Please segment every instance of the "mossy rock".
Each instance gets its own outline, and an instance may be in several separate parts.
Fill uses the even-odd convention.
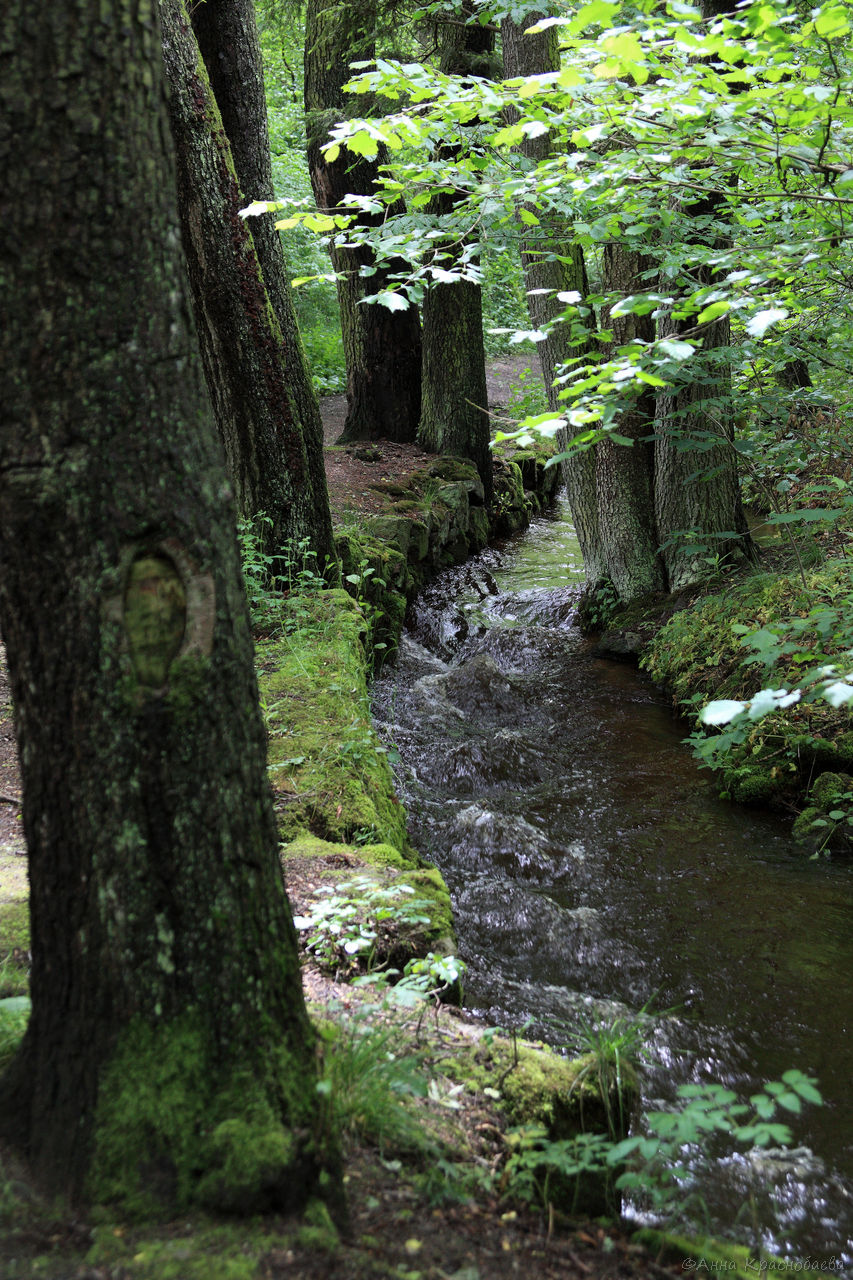
[[[840,803],[849,802],[849,798],[853,791],[853,778],[848,774],[827,771],[821,774],[813,783],[810,793],[810,798],[813,804],[819,808],[827,811],[833,809]]]
[[[747,804],[767,803],[780,791],[780,783],[769,769],[749,764],[725,771],[724,775],[726,788],[732,800],[738,803]]]
[[[319,592],[297,633],[259,641],[255,650],[258,678],[268,737],[268,761],[282,838],[288,840],[306,829],[325,839],[347,844],[357,832],[372,831],[374,843],[387,843],[400,850],[407,850],[405,815],[394,794],[393,781],[386,754],[372,728],[366,680],[365,625],[362,609],[344,591]],[[404,598],[395,597],[398,617],[405,611]]]
[[[444,1067],[446,1074],[475,1093],[487,1089],[500,1092],[499,1106],[513,1129],[540,1125],[551,1142],[567,1141],[583,1133],[624,1134],[639,1092],[634,1072],[626,1072],[622,1098],[602,1096],[593,1062],[589,1056],[572,1061],[547,1046],[486,1036],[459,1052]],[[562,1178],[549,1174],[549,1193],[555,1206],[565,1213],[597,1216],[618,1211],[618,1196],[613,1187],[614,1173],[585,1174],[579,1178]]]
[[[811,802],[798,816],[793,827],[793,836],[797,841],[813,851],[828,849],[847,851],[853,846],[853,837],[846,819],[847,812],[853,808],[850,797],[853,792],[853,777],[847,774],[827,771],[821,774],[812,785],[809,798]],[[832,817],[832,813],[844,813],[844,817]]]
[[[402,970],[410,959],[424,956],[428,953],[453,954],[456,948],[450,896],[440,872],[414,855],[405,856],[389,845],[348,845],[325,842],[305,833],[283,847],[281,853],[286,880],[296,915],[309,914],[316,895],[307,895],[301,887],[307,882],[313,887],[326,886],[358,901],[366,883],[372,893],[389,889],[388,905],[417,906],[417,914],[427,916],[427,922],[413,922],[398,917],[393,910],[387,919],[375,926],[377,935],[370,961],[373,967],[390,967]],[[350,957],[340,947],[323,965],[330,970],[352,977],[363,969],[364,957]],[[400,885],[413,891],[404,897],[399,894]],[[297,861],[300,875],[297,881],[292,872]],[[366,921],[371,910],[368,904],[363,915]]]

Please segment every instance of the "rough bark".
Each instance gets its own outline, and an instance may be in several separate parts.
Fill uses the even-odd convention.
[[[245,202],[276,198],[274,193],[260,43],[252,0],[206,0],[192,7],[192,22],[232,154],[237,180]],[[274,215],[270,214],[252,220],[251,234],[270,301],[279,324],[287,360],[287,376],[295,417],[303,433],[312,488],[321,498],[325,487],[322,426],[319,408],[298,329],[288,272]],[[321,538],[319,529],[313,532],[314,543],[324,545],[319,560],[331,552],[325,527]]]
[[[483,338],[481,287],[473,281],[461,280],[451,283],[431,283],[423,303],[423,371],[421,416],[418,438],[424,449],[466,457],[473,461],[483,482],[487,503],[492,497],[493,479]],[[483,74],[483,61],[493,48],[494,38],[490,29],[465,22],[474,13],[470,0],[464,0],[456,20],[442,24],[440,70],[447,75]],[[440,195],[431,202],[430,211],[437,215],[451,215],[454,205],[453,195]],[[440,151],[451,160],[458,152],[451,144]]]
[[[655,470],[656,482],[656,518],[670,591],[697,581],[707,574],[707,556],[729,559],[755,555],[740,498],[737,457],[733,444],[734,431],[731,374],[726,354],[730,346],[730,319],[726,316],[704,326],[701,349],[675,377],[671,392],[658,398],[656,422]],[[717,219],[723,211],[723,195],[712,195],[688,204],[683,211],[691,219]],[[733,11],[731,0],[702,0],[703,17],[710,19]],[[664,315],[659,322],[659,336],[678,335],[692,320],[683,325]],[[712,283],[712,271],[700,267],[691,273],[691,286]],[[707,231],[696,234],[696,242],[708,235]]]
[[[273,522],[265,529],[267,549],[292,553],[305,539],[321,565],[335,562],[326,480],[308,462],[308,440],[317,446],[317,423],[306,425],[301,416],[300,392],[294,392],[293,369],[303,369],[300,345],[289,349],[270,302],[248,222],[238,215],[245,202],[236,176],[231,151],[183,1],[162,0],[161,6],[171,125],[176,147],[181,228],[206,379],[240,513],[249,519],[263,511]]]
[[[628,602],[664,588],[665,582],[654,519],[654,449],[650,439],[654,430],[655,400],[649,387],[620,413],[616,426],[619,434],[635,443],[627,446],[606,438],[595,449],[598,522],[608,577],[621,602]],[[608,243],[603,252],[603,286],[605,294],[619,293],[626,296],[642,289],[642,273],[650,264],[640,253],[615,243]],[[655,323],[651,316],[613,315],[610,308],[602,313],[602,326],[613,333],[611,351],[638,339],[647,343],[655,338]]]
[[[384,289],[390,275],[404,266],[394,259],[380,267],[371,247],[333,243],[329,249],[337,282],[347,374],[347,415],[340,441],[381,438],[404,443],[415,439],[421,407],[421,330],[416,306],[396,312],[378,304],[364,304],[361,300]],[[350,77],[349,63],[373,56],[373,6],[367,2],[342,9],[336,0],[309,0],[306,15],[304,85],[309,171],[318,210],[332,213],[347,194],[374,196],[379,167],[388,160],[383,147],[374,161],[346,153],[330,164],[321,152],[331,127],[352,109],[342,87]],[[402,200],[387,209],[387,215],[359,214],[357,225],[361,230],[380,225],[382,218],[406,212]]]
[[[327,1155],[318,1123],[314,1044],[301,993],[296,945],[281,873],[231,503],[186,295],[157,11],[133,0],[75,0],[36,11],[25,0],[9,0],[0,19],[0,146],[6,165],[0,212],[0,284],[8,306],[0,335],[0,613],[16,712],[31,890],[32,1016],[21,1048],[0,1081],[0,1135],[22,1149],[48,1187],[144,1209],[201,1204],[240,1211],[299,1204],[316,1189]]]
[[[539,207],[530,210],[541,220],[535,236],[527,229],[521,244],[521,261],[531,323],[536,330],[544,328],[565,309],[557,294],[573,290],[585,298],[589,291],[582,247],[572,243],[572,230],[564,218],[546,214]],[[589,585],[593,588],[608,575],[599,530],[595,456],[593,450],[575,451],[563,465],[563,475]],[[559,70],[560,63],[559,45],[556,27],[531,35],[526,32],[546,16],[544,11],[527,14],[520,24],[506,17],[501,24],[504,72],[507,79]],[[537,348],[550,409],[556,413],[563,409],[555,379],[558,368],[584,353],[572,343],[568,327],[556,324]],[[552,152],[552,137],[548,131],[536,138],[525,138],[518,149],[529,168],[548,159]]]

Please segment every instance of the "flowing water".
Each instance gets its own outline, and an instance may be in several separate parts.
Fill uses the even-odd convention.
[[[696,1178],[716,1230],[730,1229],[742,1204],[753,1204],[741,1237],[800,1259],[830,1261],[836,1275],[853,1269],[853,1121],[851,1023],[853,1012],[853,865],[827,860],[812,862],[790,839],[789,824],[720,801],[712,775],[697,770],[665,698],[632,667],[596,658],[573,622],[582,566],[566,508],[559,508],[517,538],[445,573],[419,597],[396,664],[377,684],[374,709],[379,730],[399,753],[398,782],[410,813],[413,843],[442,869],[453,898],[460,954],[466,961],[465,1004],[490,1024],[511,1028],[530,1020],[535,1033],[558,1043],[566,1036],[557,1026],[639,1012],[649,1003],[662,1014],[646,1015],[651,1060],[645,1073],[644,1108],[667,1107],[680,1083],[719,1080],[745,1096],[792,1066],[817,1077],[826,1104],[791,1119],[797,1148],[753,1157],[719,1154]]]

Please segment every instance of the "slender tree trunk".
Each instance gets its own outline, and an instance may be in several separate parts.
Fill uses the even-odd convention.
[[[434,452],[459,455],[473,460],[482,479],[487,503],[492,499],[493,478],[482,322],[482,301],[480,284],[466,279],[449,283],[431,283],[423,303],[424,352],[421,420],[417,437],[424,448]],[[446,75],[482,74],[484,56],[491,52],[495,40],[489,28],[465,23],[473,14],[472,0],[463,0],[455,20],[442,25],[440,69]],[[451,215],[455,203],[452,195],[437,196],[429,208],[434,215]],[[440,262],[445,268],[461,259],[462,245],[449,246],[450,262]],[[442,150],[450,158],[456,155],[458,149],[450,145]]]
[[[589,291],[582,246],[572,244],[572,230],[563,218],[530,207],[541,223],[535,235],[528,228],[522,242],[521,259],[531,324],[541,330],[565,309],[558,296],[562,292],[575,292],[585,299]],[[575,451],[563,466],[563,475],[589,586],[593,588],[609,575],[600,537],[595,454],[593,450]],[[527,32],[547,15],[543,12],[531,12],[519,24],[507,16],[501,24],[504,70],[507,79],[551,72],[560,68],[559,42],[555,27],[532,35]],[[570,331],[560,323],[549,330],[546,340],[536,344],[550,409],[556,413],[562,410],[555,378],[559,367],[584,354],[582,348],[572,344]],[[552,136],[549,131],[535,138],[524,138],[518,149],[530,164],[545,162],[552,154]]]
[[[192,23],[230,146],[239,187],[246,202],[276,198],[274,193],[260,43],[252,0],[206,0],[191,7]],[[273,214],[252,219],[251,234],[270,301],[278,321],[287,362],[287,373],[294,416],[300,425],[305,444],[312,489],[321,498],[326,485],[323,451],[323,431],[318,403],[298,329],[289,278],[281,242]],[[323,547],[318,559],[331,554],[327,530],[321,538],[319,529],[312,534],[312,544]]]
[[[733,446],[734,433],[731,372],[727,357],[731,344],[730,321],[726,315],[704,327],[701,353],[685,364],[670,393],[658,398],[655,457],[656,517],[670,590],[675,590],[706,577],[708,555],[729,559],[755,555],[740,497],[737,454]],[[718,219],[725,204],[722,195],[711,195],[691,203],[683,212],[693,219]],[[703,17],[710,19],[733,11],[732,0],[702,0]],[[659,322],[660,336],[678,335],[683,327],[668,315]],[[712,271],[702,267],[693,274],[693,285],[712,283]]]
[[[654,449],[649,440],[654,430],[655,400],[649,387],[618,415],[617,433],[635,443],[627,446],[605,438],[596,448],[596,485],[599,527],[608,576],[620,601],[627,602],[663,589],[665,582],[654,519]],[[604,247],[604,293],[628,295],[642,288],[641,274],[650,263],[643,256],[614,242]],[[638,339],[647,343],[655,337],[655,322],[650,316],[614,315],[609,308],[602,314],[602,327],[613,332],[612,350]]]
[[[25,0],[9,0],[0,19],[1,144],[6,168],[0,203],[0,280],[7,312],[0,334],[0,612],[16,712],[31,890],[32,1016],[22,1046],[0,1081],[0,1135],[21,1148],[48,1187],[144,1210],[155,1206],[179,1212],[194,1203],[238,1211],[298,1205],[317,1189],[323,1165],[336,1165],[318,1122],[314,1044],[302,998],[295,938],[280,870],[234,519],[186,294],[157,12],[125,0],[73,0],[35,12]]]
[[[267,532],[267,548],[278,552],[307,542],[321,566],[336,563],[325,478],[320,479],[308,461],[308,440],[316,446],[316,422],[306,432],[300,412],[302,388],[294,392],[293,373],[304,374],[300,346],[288,348],[272,308],[248,223],[238,215],[245,202],[237,180],[229,145],[183,1],[161,0],[165,63],[170,90],[169,108],[178,166],[178,196],[184,245],[205,372],[239,512],[250,519],[262,511],[273,521]]]
[[[331,244],[330,252],[337,278],[347,375],[347,415],[340,441],[382,438],[403,443],[415,439],[421,406],[421,330],[416,306],[397,312],[378,304],[365,304],[361,300],[384,289],[390,275],[405,265],[395,260],[379,267],[373,250],[367,245]],[[304,84],[309,171],[318,208],[326,213],[335,210],[347,194],[374,196],[379,168],[388,158],[383,148],[374,161],[345,154],[330,164],[321,152],[331,127],[347,115],[351,108],[342,87],[350,77],[349,63],[373,55],[373,6],[366,2],[342,9],[336,0],[308,0],[305,37]],[[358,217],[358,229],[379,226],[383,216],[364,213]],[[387,209],[386,217],[406,212],[402,200]]]

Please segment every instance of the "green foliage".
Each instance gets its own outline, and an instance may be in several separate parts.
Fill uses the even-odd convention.
[[[691,1165],[699,1154],[708,1153],[710,1141],[717,1135],[742,1148],[765,1148],[792,1145],[791,1131],[780,1114],[795,1115],[801,1112],[803,1103],[820,1105],[822,1100],[814,1080],[795,1069],[785,1072],[780,1082],[770,1082],[749,1098],[748,1103],[740,1101],[734,1092],[718,1083],[682,1085],[677,1091],[680,1106],[672,1111],[648,1113],[645,1118],[646,1133],[633,1135],[611,1146],[606,1158],[611,1166],[629,1165],[617,1179],[617,1187],[640,1195],[659,1211],[672,1216],[702,1207],[690,1190],[693,1179]]]
[[[429,1146],[429,1139],[407,1099],[427,1096],[427,1083],[422,1063],[417,1055],[402,1048],[399,1028],[392,1022],[375,1020],[376,1006],[365,1006],[352,1013],[321,1025],[320,1030],[324,1043],[324,1074],[317,1087],[320,1094],[327,1098],[335,1131],[352,1140],[371,1142],[384,1150],[423,1151]],[[334,1003],[329,1010],[334,1015],[341,1011]]]
[[[653,679],[670,686],[676,699],[696,717],[696,727],[688,740],[701,763],[722,773],[726,789],[736,801],[765,801],[773,797],[800,804],[820,768],[851,765],[849,705],[853,690],[848,674],[853,643],[853,604],[847,560],[835,560],[801,578],[798,574],[754,575],[730,584],[726,593],[710,596],[675,614],[653,639],[641,662]],[[754,692],[756,684],[771,676],[775,685]]]
[[[783,1116],[800,1114],[804,1103],[820,1105],[822,1100],[814,1080],[793,1068],[778,1082],[770,1082],[743,1103],[733,1091],[717,1083],[683,1085],[677,1090],[678,1104],[673,1110],[646,1113],[640,1132],[617,1141],[602,1133],[582,1133],[567,1139],[553,1140],[542,1125],[523,1125],[510,1130],[506,1136],[508,1154],[499,1185],[506,1195],[545,1208],[554,1202],[554,1187],[560,1187],[560,1207],[572,1211],[586,1179],[614,1175],[616,1189],[630,1193],[671,1221],[701,1214],[705,1207],[693,1187],[697,1166],[718,1152],[718,1141],[747,1150],[792,1145],[792,1134]],[[566,1204],[565,1187],[573,1188]]]
[[[341,974],[364,967],[372,969],[376,957],[383,925],[412,928],[430,924],[429,903],[416,897],[413,887],[402,883],[382,884],[368,877],[361,876],[339,885],[317,889],[314,901],[307,914],[294,917],[295,928],[306,933],[305,947],[320,964]]]
[[[577,1040],[583,1063],[577,1075],[575,1088],[581,1088],[586,1081],[592,1081],[605,1109],[609,1136],[615,1140],[627,1131],[629,1119],[629,1105],[637,1089],[637,1067],[646,1055],[644,1047],[648,1031],[643,1020],[644,1008],[638,1017],[615,1016],[610,1022],[596,1023],[581,1018]]]
[[[774,490],[794,461],[816,452],[797,443],[798,421],[821,406],[829,423],[835,398],[850,400],[844,374],[853,335],[845,284],[850,268],[849,210],[853,201],[853,105],[848,6],[830,4],[809,11],[793,9],[783,0],[758,0],[708,22],[693,6],[645,0],[627,12],[610,3],[577,4],[539,24],[558,29],[564,55],[560,72],[508,81],[441,76],[426,64],[379,59],[374,69],[358,67],[350,89],[387,103],[387,116],[348,120],[334,130],[330,158],[347,146],[357,154],[375,154],[381,142],[393,153],[374,212],[405,190],[410,209],[406,217],[385,216],[371,236],[380,255],[409,259],[391,282],[392,297],[418,300],[432,279],[483,277],[476,244],[456,263],[435,256],[436,221],[424,212],[434,192],[453,192],[453,212],[442,222],[442,235],[479,233],[482,245],[514,259],[520,219],[530,237],[540,225],[571,225],[588,258],[592,287],[587,297],[566,294],[564,320],[583,353],[560,374],[564,416],[579,448],[618,428],[620,410],[644,390],[691,385],[705,389],[706,436],[684,442],[700,453],[721,435],[727,405],[714,395],[721,361],[729,366],[736,385],[742,457],[755,489]],[[603,296],[597,260],[605,244],[644,254],[647,268],[631,297]],[[681,328],[600,354],[613,337],[603,317],[609,315],[669,315]],[[518,143],[549,132],[551,156],[535,164],[518,154]],[[797,360],[819,381],[805,397],[785,379]],[[720,324],[731,325],[732,347],[705,342]],[[459,143],[453,163],[438,147],[450,135]],[[780,508],[773,520],[813,519]],[[515,338],[537,338],[519,318]],[[768,459],[761,437],[779,444]],[[839,506],[823,501],[828,515]]]
[[[261,511],[253,520],[241,519],[237,523],[244,580],[254,628],[265,633],[275,630],[292,633],[307,619],[308,611],[297,606],[299,599],[325,589],[327,582],[318,568],[316,553],[310,547],[310,539],[304,538],[275,554],[267,550],[265,533],[272,525],[272,518]]]
[[[461,983],[466,967],[465,963],[454,955],[438,955],[430,950],[425,956],[409,959],[401,973],[398,969],[387,967],[355,979],[354,986],[380,986],[385,988],[385,999],[389,1003],[400,1008],[416,1008],[431,1002],[438,1002],[450,992],[461,989]]]
[[[508,1154],[501,1182],[505,1194],[545,1210],[555,1202],[555,1184],[560,1187],[559,1198],[561,1209],[571,1214],[577,1212],[585,1178],[600,1178],[610,1172],[608,1157],[613,1142],[607,1135],[596,1133],[580,1133],[568,1139],[552,1139],[542,1125],[524,1125],[509,1130],[505,1136]],[[562,1189],[567,1185],[572,1188],[567,1198]]]
[[[525,419],[543,413],[547,410],[547,402],[544,388],[540,379],[530,367],[520,371],[510,388],[510,397],[505,411],[510,418]]]
[[[14,1055],[25,1033],[31,1010],[30,998],[22,995],[0,999],[0,1074]]]
[[[299,10],[294,8],[282,13],[271,14],[260,22],[275,197],[313,211],[314,205],[305,153],[305,130],[302,91],[302,47],[305,34]],[[294,299],[297,320],[315,388],[320,396],[344,390],[346,375],[338,302],[327,251],[318,237],[299,224],[281,234],[290,277],[295,284]],[[252,200],[262,193],[246,193]]]

